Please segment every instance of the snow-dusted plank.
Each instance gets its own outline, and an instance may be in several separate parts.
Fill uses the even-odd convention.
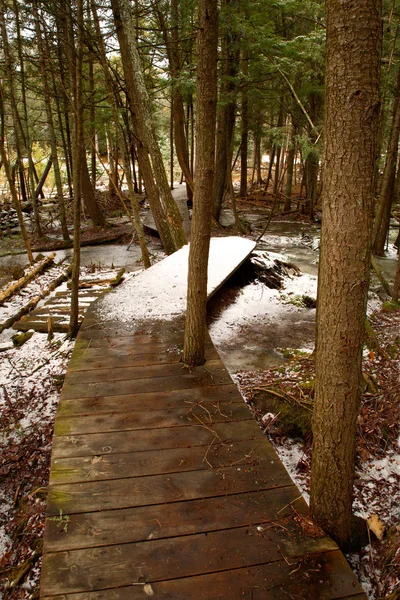
[[[189,245],[187,245],[147,270],[141,272],[115,290],[99,300],[95,308],[96,313],[103,319],[108,319],[122,323],[128,323],[147,318],[167,320],[185,314],[186,304]],[[255,242],[244,238],[234,236],[222,238],[212,238],[210,244],[207,293],[209,298],[216,292],[250,255],[256,246]]]

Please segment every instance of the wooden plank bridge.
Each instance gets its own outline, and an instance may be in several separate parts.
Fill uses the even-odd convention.
[[[99,300],[84,320],[67,374],[56,419],[44,546],[41,591],[42,600],[133,600],[151,597],[174,600],[237,599],[365,599],[362,589],[335,543],[309,526],[306,516],[307,506],[239,394],[209,338],[207,345],[206,365],[189,370],[179,361],[183,340],[183,318],[180,301],[186,278],[187,247]],[[241,264],[253,249],[253,243],[237,238],[232,252],[232,240],[214,241],[209,264],[218,263],[218,276],[210,275],[210,295]],[[169,287],[171,316],[167,319],[164,299],[163,314],[140,318],[140,308],[151,306],[151,290],[155,280],[159,287]]]

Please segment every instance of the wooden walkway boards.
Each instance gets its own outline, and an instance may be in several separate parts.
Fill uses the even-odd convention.
[[[205,366],[189,370],[180,361],[184,323],[182,314],[169,319],[140,319],[130,324],[117,322],[105,296],[85,319],[67,374],[56,420],[46,525],[41,586],[41,600],[134,600],[150,597],[173,600],[248,600],[300,598],[323,600],[344,598],[365,599],[361,588],[339,550],[329,538],[311,529],[305,515],[307,508],[298,491],[247,408],[209,339]],[[123,285],[108,296],[126,298]],[[171,277],[158,281],[171,286]],[[102,316],[106,307],[109,311],[110,320]]]

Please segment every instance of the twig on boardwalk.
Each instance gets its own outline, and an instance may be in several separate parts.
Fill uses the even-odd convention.
[[[217,433],[217,432],[212,429],[205,424],[197,415],[193,413],[193,416],[198,420],[201,425],[209,431],[219,440],[222,445],[227,446],[229,445],[223,442],[223,441]]]
[[[220,415],[226,418],[229,418],[228,415],[227,415],[223,413],[222,412],[220,408],[220,403],[218,399],[217,404],[217,409]]]
[[[215,441],[216,438],[213,438],[213,439],[209,445],[205,454],[202,461],[202,464],[205,460],[210,467],[210,468],[214,468],[213,467],[209,461],[208,462],[207,455],[211,447]]]
[[[298,500],[302,498],[302,494],[295,499],[289,503],[285,505],[282,509],[281,509],[276,513],[278,514],[284,510],[289,507],[292,507],[292,503],[293,504],[298,501]]]
[[[254,449],[248,454],[247,454],[242,458],[232,463],[230,463],[230,466],[232,466],[240,463],[250,458],[255,449],[259,448],[258,447]]]
[[[278,550],[280,554],[286,563],[287,565],[291,567],[296,566],[297,563],[290,563],[284,555],[281,550],[280,546],[278,544]]]
[[[199,407],[203,409],[208,415],[209,419],[209,423],[211,424],[213,423],[212,418],[210,411],[203,406],[200,402],[195,403],[185,400],[185,403],[190,404],[191,404],[191,408],[188,410],[186,414],[192,413],[193,415],[193,412],[192,412],[194,408]]]

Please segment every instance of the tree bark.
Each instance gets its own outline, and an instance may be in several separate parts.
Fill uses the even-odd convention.
[[[374,190],[374,169],[376,133],[379,110],[379,76],[381,45],[381,0],[360,0],[356,3],[345,0],[327,0],[327,34],[324,180],[322,234],[318,294],[315,401],[313,419],[313,432],[314,438],[311,481],[311,515],[343,548],[349,540],[351,533],[356,421],[359,412],[362,350],[363,344],[366,304],[370,273],[370,252]]]
[[[212,204],[212,190],[215,160],[215,128],[217,93],[217,67],[218,19],[216,0],[199,0],[198,58],[197,75],[197,99],[195,191],[194,197],[188,278],[187,309],[185,328],[183,361],[188,365],[202,365],[205,359],[206,311],[208,260],[211,226]]]

